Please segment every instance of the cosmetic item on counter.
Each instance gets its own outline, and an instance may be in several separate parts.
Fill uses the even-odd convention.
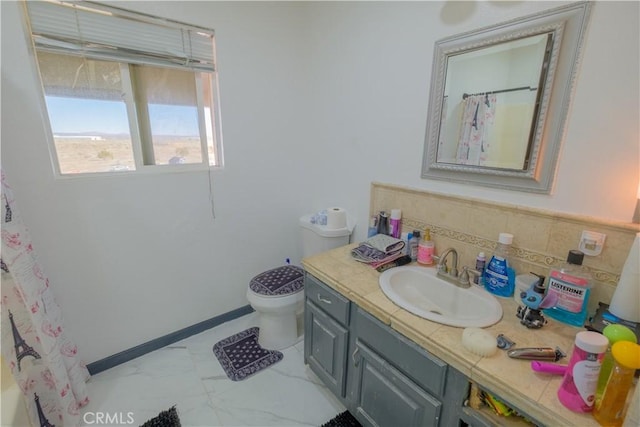
[[[418,251],[418,247],[420,239],[421,233],[419,230],[414,230],[411,237],[409,241],[409,254],[411,258],[412,261],[417,261]]]
[[[387,235],[389,234],[389,230],[388,215],[385,211],[380,211],[378,218],[377,230],[378,234],[383,234]]]
[[[406,255],[410,256],[410,250],[409,243],[412,236],[412,232],[402,232],[401,235],[400,239],[405,243],[405,246],[403,250],[403,254]]]
[[[418,246],[417,263],[424,265],[432,265],[434,262],[433,256],[435,247],[433,241],[431,241],[430,233],[430,229],[425,229],[423,239],[419,242]]]
[[[511,245],[513,240],[513,235],[508,233],[500,233],[498,244],[494,253],[483,274],[483,282],[486,289],[491,293],[497,296],[506,298],[512,296],[514,292],[515,282],[515,271],[510,265],[509,257]]]
[[[582,331],[577,333],[571,358],[557,393],[559,401],[567,408],[575,412],[592,412],[595,401],[595,394],[602,361],[609,343],[607,338],[603,335],[592,331]]]
[[[587,317],[587,307],[592,281],[591,275],[582,265],[584,254],[578,250],[570,250],[565,264],[558,268],[552,268],[549,274],[549,279],[547,289],[547,295],[555,294],[557,301],[554,306],[544,310],[544,314],[554,319],[573,326],[582,327]]]
[[[486,257],[484,252],[479,252],[476,258],[476,260],[475,269],[483,274],[485,269],[486,263]],[[476,284],[482,284],[480,283],[481,279],[481,276],[475,275],[474,274],[473,283]]]
[[[382,272],[386,270],[391,268],[408,264],[411,262],[411,258],[406,255],[404,255],[399,258],[379,266],[376,269],[377,271]]]
[[[568,366],[563,365],[559,365],[551,363],[536,361],[531,361],[531,369],[537,372],[546,373],[554,375],[564,375]]]
[[[557,347],[555,349],[550,347],[530,347],[526,348],[515,348],[508,351],[507,354],[510,358],[530,360],[557,361],[566,356],[564,352]]]
[[[368,232],[367,238],[375,236],[378,232],[377,225],[378,221],[378,217],[377,216],[373,216],[370,218]]]
[[[613,356],[611,351],[614,344],[621,341],[627,341],[637,343],[637,338],[634,332],[630,329],[622,325],[615,324],[611,324],[603,328],[602,333],[609,341],[609,345],[605,353],[602,363],[596,390],[596,406],[601,399],[608,379],[614,364]]]
[[[396,238],[400,238],[401,232],[401,209],[392,209],[389,222],[389,235]]]
[[[593,411],[593,416],[601,425],[618,427],[623,425],[624,420],[627,408],[626,404],[630,388],[632,384],[635,371],[640,368],[640,346],[635,343],[627,341],[619,341],[612,345],[612,354],[615,362],[608,378],[606,386],[600,401],[597,401]]]
[[[617,317],[631,322],[640,323],[640,304],[637,302],[640,301],[640,233],[637,233],[623,268],[609,307],[609,311]]]

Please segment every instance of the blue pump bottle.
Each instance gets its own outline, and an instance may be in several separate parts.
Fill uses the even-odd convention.
[[[483,276],[483,282],[485,289],[497,296],[507,298],[513,296],[515,285],[515,270],[510,266],[509,257],[510,249],[513,239],[513,235],[508,233],[500,233],[497,247],[490,261],[486,267]]]

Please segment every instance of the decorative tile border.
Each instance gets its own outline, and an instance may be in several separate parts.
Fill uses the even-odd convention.
[[[425,228],[429,229],[432,235],[444,237],[466,244],[472,245],[481,250],[487,251],[489,253],[493,252],[497,246],[496,242],[473,235],[443,227],[438,226],[422,222],[407,218],[403,220],[403,225],[410,229],[424,230]],[[543,267],[549,268],[563,264],[566,260],[552,256],[516,247],[512,247],[511,255],[514,259]],[[620,275],[598,269],[586,267],[596,281],[615,286],[619,280]]]

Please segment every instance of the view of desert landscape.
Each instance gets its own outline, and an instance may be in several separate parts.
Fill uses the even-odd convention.
[[[76,135],[72,136],[55,136],[54,138],[61,174],[136,170],[133,154],[131,139],[125,135],[114,136],[104,135]],[[160,165],[167,164],[202,163],[199,138],[192,136],[183,137],[179,136],[154,136],[154,142],[153,146],[155,158],[155,164]]]

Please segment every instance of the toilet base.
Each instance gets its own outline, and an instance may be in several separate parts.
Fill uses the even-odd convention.
[[[285,313],[277,313],[261,312],[259,321],[260,329],[258,341],[259,345],[265,349],[272,350],[280,350],[291,346],[299,341],[299,336],[298,316],[296,311]]]

